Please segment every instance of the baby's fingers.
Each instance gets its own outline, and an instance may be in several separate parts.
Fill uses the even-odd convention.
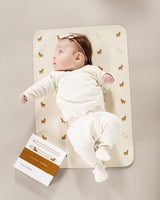
[[[114,82],[114,78],[111,74],[107,73],[103,75],[102,80],[103,83],[113,83]]]
[[[109,76],[108,79],[108,83],[113,83],[114,81],[114,80],[113,76]]]
[[[20,94],[19,99],[22,104],[25,104],[27,102],[27,98],[24,94]]]

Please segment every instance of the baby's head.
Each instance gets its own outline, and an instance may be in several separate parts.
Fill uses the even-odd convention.
[[[55,53],[55,54],[53,57],[53,64],[54,70],[59,71],[70,71],[83,67],[83,66],[88,64],[92,64],[92,47],[91,43],[87,37],[86,35],[75,33],[77,34],[70,34],[61,38],[58,35],[57,37],[59,41],[58,42],[56,46]]]

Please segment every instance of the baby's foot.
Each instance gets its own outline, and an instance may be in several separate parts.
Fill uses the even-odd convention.
[[[107,161],[111,159],[111,158],[108,152],[106,147],[99,147],[97,151],[95,152],[96,158],[103,161]]]
[[[104,165],[103,161],[96,166],[95,167],[92,172],[93,172],[94,176],[96,182],[102,182],[106,180],[107,180],[108,176],[108,174],[105,169],[105,163]]]

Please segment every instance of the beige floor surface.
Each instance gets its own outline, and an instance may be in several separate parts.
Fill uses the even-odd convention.
[[[61,2],[57,0],[53,1],[48,0],[44,1],[4,0],[0,0],[0,65],[1,69],[0,78],[0,89],[1,93],[0,102],[0,121],[1,129],[0,152],[1,159],[0,172],[0,199],[7,200],[13,199],[16,200],[48,200],[53,199],[60,200],[65,199],[69,200],[73,199],[80,200],[95,200],[99,199],[104,200],[139,200],[143,199],[148,200],[160,200],[160,158],[159,154],[160,150],[160,94],[159,90],[160,84],[159,73],[160,75],[159,58],[160,43],[159,38],[160,33],[159,22],[159,12],[160,4],[158,0],[135,1],[127,0],[118,1],[102,0],[75,1],[71,0]],[[130,76],[133,129],[133,133],[135,156],[135,161],[130,167],[122,168],[110,168],[108,171],[110,176],[107,182],[98,184],[93,180],[93,176],[90,169],[61,169],[59,170],[51,187],[47,188],[17,171],[13,167],[14,163],[29,137],[31,132],[35,130],[34,111],[34,104],[22,105],[18,102],[18,96],[20,92],[33,83],[32,52],[32,44],[33,34],[38,30],[52,28],[88,26],[93,25],[108,25],[111,24],[119,24],[126,28],[128,36],[128,45]]]

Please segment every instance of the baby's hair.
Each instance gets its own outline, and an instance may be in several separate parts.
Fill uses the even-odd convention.
[[[59,37],[59,35],[57,35],[58,40],[67,39],[68,39],[74,42],[82,53],[84,54],[86,58],[85,65],[89,64],[92,65],[92,55],[93,51],[92,49],[92,45],[88,38],[85,34],[73,33],[69,34],[67,36]]]

